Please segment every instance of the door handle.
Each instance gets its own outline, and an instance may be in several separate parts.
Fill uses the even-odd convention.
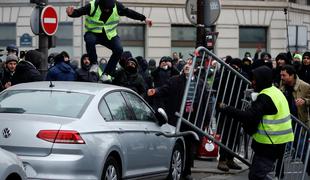
[[[144,132],[146,133],[144,134],[150,134],[150,132],[146,127]]]
[[[118,132],[120,133],[124,133],[124,129],[121,128],[120,127]]]

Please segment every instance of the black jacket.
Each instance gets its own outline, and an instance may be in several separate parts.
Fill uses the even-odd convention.
[[[3,86],[8,82],[11,82],[12,80],[13,74],[15,74],[11,72],[7,69],[5,69],[3,73],[3,76],[1,81]]]
[[[86,82],[98,82],[99,80],[99,75],[95,72],[90,72],[89,70],[82,68],[80,68],[76,71],[77,75],[77,81]]]
[[[181,104],[183,99],[187,79],[185,75],[181,73],[181,75],[174,76],[169,79],[164,85],[156,89],[155,97],[165,97],[168,99],[166,107],[166,111],[168,118],[168,123],[175,126],[177,122],[177,117],[175,113],[180,111]],[[191,117],[194,118],[197,111],[198,103],[199,103],[199,99],[201,95],[203,87],[203,81],[199,80],[196,94],[193,106],[194,111]],[[202,122],[203,120],[202,116],[203,118],[204,111],[200,109],[199,113],[199,117],[201,118],[198,118],[201,122],[197,122],[198,126],[200,126]],[[201,102],[206,102],[207,94],[208,93],[204,92],[203,101]],[[205,106],[201,104],[201,108],[205,108]],[[209,123],[209,120],[206,120],[205,123]],[[210,118],[208,113],[206,118]],[[186,113],[184,113],[184,117],[186,118]],[[207,91],[208,87],[205,87],[206,91]]]
[[[114,81],[113,79],[113,84],[126,87],[131,89],[133,90],[143,97],[146,97],[146,89],[145,85],[144,80],[141,75],[137,72],[131,73],[128,72],[124,69],[119,70],[116,75]]]
[[[179,73],[174,67],[169,68],[165,70],[159,67],[157,67],[151,74],[153,79],[154,85],[154,87],[159,87],[165,84],[170,77],[180,74]]]
[[[299,78],[304,81],[308,83],[309,85],[310,83],[310,65],[307,65],[307,66],[303,64],[299,67],[301,68],[297,71],[298,73]]]
[[[40,73],[35,67],[33,64],[27,61],[21,61],[17,64],[15,72],[12,78],[12,85],[13,85],[17,84],[22,83],[37,81],[43,81],[43,79]]]
[[[125,16],[129,18],[137,20],[143,21],[147,18],[145,16],[137,12],[126,7],[121,3],[117,1],[116,4],[119,16]],[[86,5],[78,9],[75,9],[73,13],[70,17],[79,17],[85,15],[90,15],[91,5],[89,4]],[[109,18],[110,14],[106,14],[102,13],[102,17],[100,19],[105,22],[108,18]]]
[[[99,76],[97,72],[90,71],[91,67],[91,63],[90,65],[87,65],[83,63],[83,59],[86,57],[88,57],[87,55],[83,55],[81,58],[80,64],[81,62],[81,68],[77,69],[76,71],[77,77],[77,81],[86,82],[98,82],[99,80]]]

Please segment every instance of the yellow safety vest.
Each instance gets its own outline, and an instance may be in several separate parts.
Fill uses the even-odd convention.
[[[262,120],[259,124],[258,126],[258,130],[253,136],[254,140],[260,143],[265,144],[281,144],[293,141],[294,139],[294,135],[292,129],[291,119],[289,107],[288,103],[285,97],[281,91],[277,88],[273,86],[271,87],[263,90],[258,94],[264,94],[270,97],[275,105],[277,109],[277,113],[273,115],[264,115]]]
[[[106,23],[100,20],[101,12],[102,14],[100,7],[95,8],[95,0],[92,0],[90,3],[91,7],[90,16],[87,16],[85,20],[85,28],[87,32],[100,33],[104,30],[108,39],[109,40],[110,40],[117,35],[117,28],[120,18],[118,14],[117,7],[116,5],[114,6],[112,14],[110,16],[106,22]],[[97,10],[96,11],[96,12],[93,11]]]

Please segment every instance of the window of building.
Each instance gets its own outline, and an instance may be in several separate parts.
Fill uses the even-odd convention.
[[[307,50],[308,38],[308,30],[307,26],[299,25],[289,25],[288,28],[288,33],[289,39],[288,41],[289,49],[292,53],[294,51],[298,51],[302,52],[306,50]]]
[[[188,54],[193,53],[196,45],[196,27],[190,26],[172,25],[171,30],[171,41],[172,39],[171,46],[172,54],[173,52],[177,52],[182,59],[186,59],[191,56]]]
[[[5,24],[0,24],[0,49],[5,49],[7,45],[12,44],[16,44],[16,24],[14,23],[3,23]]]
[[[73,23],[71,22],[60,22],[58,26],[58,29],[55,35],[56,47],[50,49],[50,52],[56,52],[67,51],[72,58],[73,54]]]
[[[144,54],[145,38],[145,32],[144,25],[140,24],[120,24],[118,28],[118,34],[120,37],[121,38],[124,51],[130,51],[134,57],[139,56],[140,56],[144,57],[145,53]]]
[[[261,51],[266,51],[267,47],[267,28],[265,27],[239,27],[239,54],[240,58],[243,58],[245,53],[246,52],[250,52],[253,58],[257,48],[261,48],[263,50]]]

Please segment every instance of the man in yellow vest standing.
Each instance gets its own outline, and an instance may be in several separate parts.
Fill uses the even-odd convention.
[[[147,18],[143,15],[135,11],[125,7],[119,2],[115,0],[91,0],[90,3],[78,9],[76,9],[72,6],[67,7],[66,11],[68,16],[73,18],[82,16],[86,14],[85,23],[85,28],[86,32],[84,38],[86,45],[86,49],[92,64],[98,64],[97,59],[96,44],[100,44],[112,50],[112,54],[104,72],[104,79],[108,79],[108,75],[114,75],[115,69],[123,51],[120,38],[117,33],[117,27],[120,20],[120,16],[125,16],[132,19],[143,21],[149,26],[152,26],[152,20]]]
[[[272,77],[272,70],[266,66],[261,66],[253,70],[253,76],[252,85],[254,89],[258,94],[253,102],[251,107],[245,111],[240,110],[230,106],[220,103],[218,109],[219,111],[240,121],[245,131],[253,137],[252,145],[251,146],[255,154],[253,158],[251,168],[250,166],[249,179],[252,180],[263,180],[268,179],[267,177],[268,173],[272,171],[276,160],[282,158],[284,153],[286,144],[294,140],[294,136],[292,128],[290,112],[288,103],[282,92],[277,88],[272,85],[273,80]]]

